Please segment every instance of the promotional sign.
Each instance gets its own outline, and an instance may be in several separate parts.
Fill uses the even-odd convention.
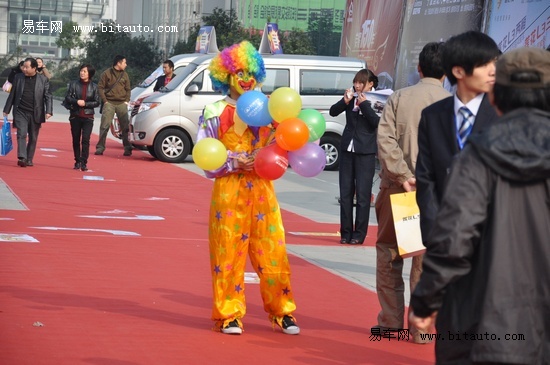
[[[368,68],[372,70],[379,77],[379,88],[384,89],[393,88],[393,82],[399,35],[403,6],[402,1],[373,0],[367,1],[347,0],[345,13],[340,52],[341,56],[355,57],[365,60]]]
[[[530,47],[547,48],[550,44],[550,2],[547,0],[534,0],[530,1],[520,0],[508,0],[504,1],[492,1],[489,17],[487,30],[487,34],[493,38],[502,52],[525,46]]]
[[[283,51],[279,36],[279,29],[277,23],[267,23],[264,28],[263,34],[259,48],[259,52],[263,54],[268,54],[266,53],[275,54],[283,54]]]
[[[483,12],[483,0],[457,0],[451,1],[407,0],[403,25],[402,36],[400,42],[395,83],[395,90],[416,84],[419,80],[419,75],[417,71],[418,56],[425,45],[430,42],[446,41],[450,37],[471,30],[480,30]]]
[[[204,26],[200,28],[197,38],[195,49],[195,53],[200,53],[204,54],[211,53],[217,53],[218,51],[215,28],[212,26]]]

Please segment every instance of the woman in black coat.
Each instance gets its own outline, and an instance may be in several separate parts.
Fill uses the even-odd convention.
[[[88,170],[87,164],[89,153],[90,138],[93,127],[94,117],[94,108],[98,107],[100,102],[98,88],[97,84],[91,81],[95,73],[95,69],[92,65],[85,64],[80,67],[80,79],[72,81],[69,86],[64,103],[70,110],[70,122],[75,163],[73,169],[84,171]]]
[[[376,137],[378,124],[380,119],[373,109],[365,93],[374,90],[378,84],[378,78],[371,70],[361,69],[355,76],[353,82],[353,88],[346,90],[343,98],[331,107],[329,112],[331,116],[336,116],[346,111],[346,125],[341,139],[340,154],[339,182],[340,192],[340,220],[341,224],[340,231],[341,237],[340,244],[362,244],[367,235],[373,179],[375,170],[375,155],[377,151]],[[354,224],[353,214],[354,194],[356,198],[356,215]]]

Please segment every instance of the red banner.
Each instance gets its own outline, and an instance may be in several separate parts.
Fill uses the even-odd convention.
[[[340,54],[344,56],[355,57],[365,60],[369,69],[379,76],[379,88],[392,88],[397,55],[398,42],[403,6],[403,2],[399,1],[375,0],[366,1],[362,0],[347,0],[344,21]]]

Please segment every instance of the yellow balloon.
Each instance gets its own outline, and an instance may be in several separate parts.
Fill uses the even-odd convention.
[[[194,161],[197,166],[204,170],[215,170],[223,166],[227,159],[227,150],[221,141],[214,138],[203,138],[193,148],[192,156]]]
[[[275,90],[271,95],[268,102],[268,109],[271,116],[275,121],[280,122],[287,119],[297,117],[300,112],[302,107],[302,103],[300,95],[294,90],[288,87],[282,87]]]

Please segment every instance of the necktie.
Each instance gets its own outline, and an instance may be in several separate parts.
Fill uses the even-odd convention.
[[[473,115],[471,111],[466,107],[464,106],[459,109],[459,113],[460,113],[462,117],[462,121],[459,128],[458,133],[458,139],[460,148],[462,149],[473,127]]]

